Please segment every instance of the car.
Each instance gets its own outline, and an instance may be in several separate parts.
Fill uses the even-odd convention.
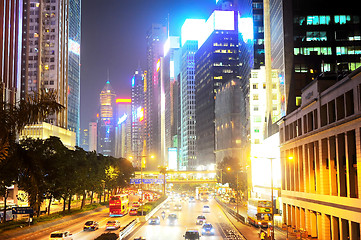
[[[163,209],[169,209],[170,207],[171,206],[167,203],[166,202],[163,206]]]
[[[115,220],[110,220],[112,221],[108,221],[106,225],[106,230],[115,229],[116,229],[120,228],[120,224],[119,221]]]
[[[160,223],[160,217],[158,216],[151,216],[153,217],[149,218],[149,222],[148,220],[149,225],[159,225]]]
[[[137,237],[139,238],[134,238],[134,240],[146,240],[146,238],[142,237]]]
[[[181,211],[182,209],[182,205],[180,204],[175,204],[174,209],[176,211]]]
[[[210,207],[208,205],[204,205],[203,207],[203,211],[202,209],[203,213],[209,213],[210,211]]]
[[[189,199],[189,203],[195,202],[195,200],[194,196],[190,196]]]
[[[206,223],[206,217],[202,215],[201,215],[199,216],[198,216],[196,221],[196,225],[201,225],[205,223]]]
[[[177,223],[178,219],[177,215],[174,213],[172,213],[168,215],[167,220],[167,224],[170,225],[175,225]]]
[[[195,229],[188,229],[190,230],[186,230],[186,233],[182,236],[187,240],[187,239],[190,240],[199,240],[200,236],[199,231]]]
[[[83,229],[84,231],[87,230],[96,230],[100,227],[99,226],[98,222],[94,221],[87,221],[84,225]]]
[[[132,216],[136,216],[138,212],[138,208],[131,208],[129,212],[129,215]]]
[[[133,202],[132,204],[132,208],[133,207],[137,208],[140,207],[140,202]]]
[[[209,223],[205,223],[202,227],[202,235],[214,235],[214,231],[215,231],[213,226],[211,226],[213,225]]]
[[[55,231],[50,234],[49,240],[73,240],[72,234],[68,231]]]

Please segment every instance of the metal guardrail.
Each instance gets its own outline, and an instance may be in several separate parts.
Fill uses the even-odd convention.
[[[218,203],[225,209],[226,209],[228,213],[232,215],[234,218],[243,223],[246,224],[246,220],[245,217],[240,214],[239,214],[235,211],[230,208],[217,198],[215,198]]]
[[[137,224],[143,222],[138,218],[133,220],[120,230],[118,240],[120,240],[126,237],[127,236],[133,231]],[[146,215],[144,217],[142,216],[140,217],[145,219],[145,221],[148,221],[150,217],[152,217],[162,206],[168,199],[167,197],[163,202],[162,202],[156,207]]]
[[[139,220],[137,219],[135,219],[133,220],[120,230],[119,234],[119,238],[118,239],[120,240],[127,236],[139,222]]]

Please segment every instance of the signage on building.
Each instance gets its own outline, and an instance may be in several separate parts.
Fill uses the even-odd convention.
[[[34,210],[30,207],[13,207],[12,210],[12,214],[34,214]]]

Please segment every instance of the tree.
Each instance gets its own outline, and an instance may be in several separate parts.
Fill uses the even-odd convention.
[[[159,166],[158,168],[160,173],[163,174],[163,194],[166,195],[166,181],[167,167],[165,166]]]
[[[0,97],[0,165],[4,173],[0,174],[0,192],[5,197],[4,220],[5,223],[6,219],[6,209],[7,187],[13,184],[17,177],[15,173],[14,169],[11,171],[6,171],[7,167],[11,168],[16,168],[17,164],[11,154],[15,154],[17,149],[16,139],[18,134],[23,130],[26,125],[36,123],[42,121],[50,115],[61,111],[64,107],[56,102],[57,99],[56,92],[47,90],[42,90],[38,93],[35,93],[31,96],[29,96],[25,99],[15,103],[9,103],[4,101],[2,94]],[[3,88],[0,84],[0,92],[3,93]]]

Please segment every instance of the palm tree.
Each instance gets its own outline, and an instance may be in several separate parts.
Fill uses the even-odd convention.
[[[17,146],[16,141],[17,137],[25,127],[26,125],[33,124],[44,121],[48,116],[59,112],[65,108],[57,102],[57,95],[55,91],[46,89],[42,89],[38,92],[28,96],[27,98],[19,101],[14,104],[5,102],[2,95],[3,91],[2,85],[0,83],[0,194],[5,197],[4,202],[5,203],[4,210],[4,221],[6,216],[6,206],[7,190],[6,186],[13,184],[17,176],[15,172],[9,175],[9,171],[4,170],[14,165],[16,165],[15,160],[16,157],[12,157],[17,151]],[[3,174],[2,170],[7,172]],[[12,169],[16,170],[16,166]]]
[[[163,187],[163,192],[164,196],[166,195],[166,191],[165,187],[166,185],[166,181],[167,167],[165,166],[159,166],[158,168],[160,173],[163,174],[163,180],[164,178]]]

